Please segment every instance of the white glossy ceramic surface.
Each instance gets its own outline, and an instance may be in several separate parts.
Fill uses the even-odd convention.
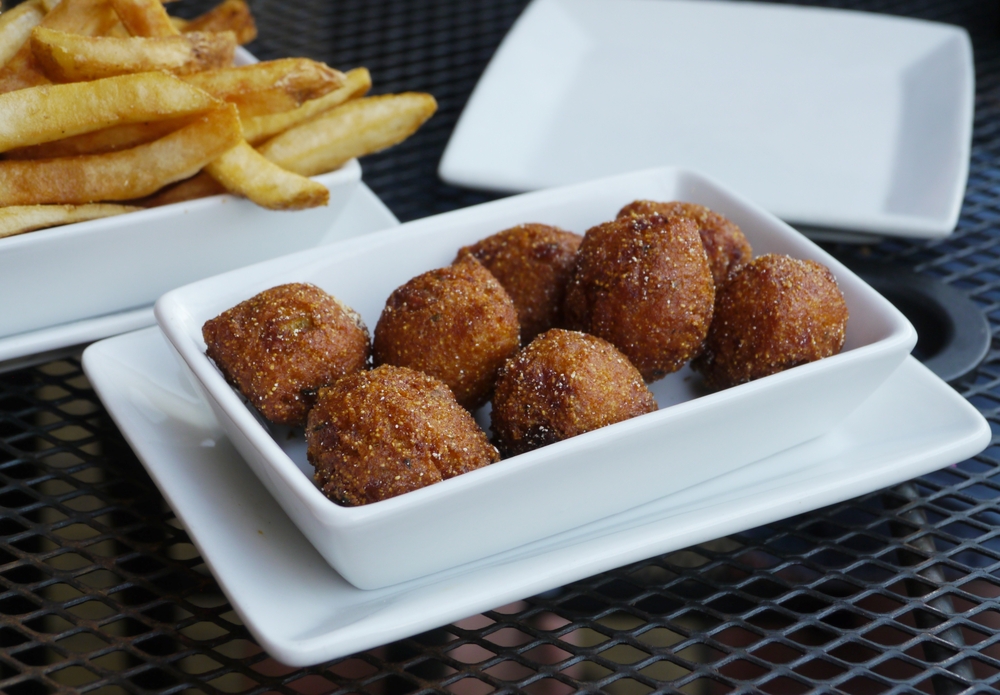
[[[784,220],[816,227],[915,237],[940,237],[954,231],[968,175],[974,100],[974,72],[970,39],[963,29],[949,25],[865,12],[705,0],[533,0],[508,33],[476,87],[455,128],[440,165],[439,176],[453,184],[512,192],[544,188],[653,166],[670,165],[700,170],[735,188]]]
[[[107,337],[155,324],[151,302],[139,308],[52,326],[0,338],[0,372],[26,367],[64,354],[79,346]],[[395,226],[399,223],[395,217],[365,184],[361,183],[355,187],[342,211],[319,239],[318,246]]]
[[[449,571],[376,591],[360,591],[337,574],[304,538],[246,466],[205,403],[195,391],[156,328],[97,342],[84,353],[84,369],[105,405],[188,532],[241,619],[265,650],[281,661],[294,666],[311,665],[400,639],[609,569],[842,501],[959,462],[981,451],[990,441],[990,427],[981,415],[948,386],[910,357],[850,416],[824,436],[608,519]],[[468,523],[485,537],[524,511],[519,505],[500,518],[477,517],[484,523]]]
[[[826,432],[853,410],[901,363],[916,341],[914,329],[898,310],[830,256],[781,221],[701,175],[673,169],[659,169],[513,197],[405,224],[395,229],[266,262],[194,283],[165,294],[155,305],[156,320],[193,373],[234,444],[296,524],[343,576],[361,588],[377,588],[456,566],[609,516],[713,477]],[[314,485],[301,440],[280,429],[268,429],[206,356],[200,329],[206,320],[269,287],[292,281],[313,282],[357,310],[373,329],[391,291],[419,273],[451,263],[459,247],[523,222],[543,222],[579,232],[613,217],[623,205],[637,198],[697,201],[739,223],[758,254],[776,252],[824,263],[837,275],[851,314],[842,354],[714,394],[700,395],[700,382],[683,369],[651,386],[661,410],[581,435],[392,499],[356,508],[341,507],[326,499]],[[501,533],[485,534],[467,520],[480,515],[510,518]]]

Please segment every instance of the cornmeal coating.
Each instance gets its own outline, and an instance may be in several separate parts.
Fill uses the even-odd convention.
[[[451,388],[460,404],[472,410],[485,403],[491,394],[497,371],[519,346],[519,329],[516,309],[511,299],[495,277],[472,256],[465,256],[452,265],[419,275],[398,288],[389,297],[375,329],[373,345],[374,363],[404,366],[419,370],[438,378]]]
[[[494,234],[472,245],[459,249],[458,258],[466,254],[472,254],[495,276],[514,302],[519,318],[522,344],[527,344],[536,336],[550,328],[561,325],[562,306],[566,288],[583,236],[553,226],[532,223],[517,226]]]
[[[703,353],[692,362],[692,368],[701,373],[707,386],[713,389],[723,389],[839,353],[845,341],[848,307],[834,277],[828,268],[814,261],[794,259],[784,255],[769,254],[758,257],[738,271],[720,291],[713,320]]]
[[[309,414],[306,432],[308,461],[315,467],[315,481],[326,496],[342,505],[355,506],[387,499],[487,465],[500,459],[498,453],[468,412],[458,404],[449,388],[437,379],[409,368],[384,365],[373,370],[352,374],[321,390],[316,403]]]
[[[706,250],[716,286],[722,286],[733,271],[752,259],[752,248],[739,226],[724,216],[698,204],[683,202],[658,202],[646,200],[637,200],[627,205],[618,213],[618,217],[654,214],[666,215],[675,214],[684,215],[698,224],[702,242]]]
[[[505,364],[498,379],[492,403],[491,426],[497,446],[505,457],[522,453],[655,410],[658,405],[638,371],[621,352],[608,342],[592,335],[560,329],[552,329],[538,337]]]
[[[320,387],[331,384],[343,376],[366,368],[370,354],[369,333],[359,314],[313,284],[294,283],[274,287],[258,294],[206,322],[202,330],[208,357],[212,359],[230,384],[239,390],[264,417],[277,424],[302,425]]]
[[[565,309],[568,327],[605,338],[627,356],[648,383],[678,369],[699,351],[711,321],[715,292],[715,287],[707,256],[695,222],[683,215],[625,216],[596,226],[587,231],[578,253],[577,262],[567,290]]]

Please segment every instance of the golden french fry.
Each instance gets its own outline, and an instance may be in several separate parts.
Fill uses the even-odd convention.
[[[225,187],[203,170],[192,177],[167,186],[150,196],[138,201],[132,201],[145,207],[154,207],[197,199],[226,192]]]
[[[371,88],[371,79],[369,71],[364,68],[356,68],[345,73],[343,86],[321,97],[307,101],[301,106],[291,111],[249,117],[241,112],[241,119],[244,129],[244,137],[249,143],[256,145],[290,128],[305,122],[350,100],[364,95]]]
[[[3,156],[7,159],[35,159],[104,153],[126,149],[151,142],[189,124],[193,120],[189,115],[177,118],[126,124],[113,126],[96,131],[36,145],[8,150]]]
[[[416,131],[436,111],[436,102],[431,95],[420,93],[403,93],[368,97],[350,101],[315,119],[284,132],[263,144],[259,149],[266,158],[284,168],[307,177],[334,170],[352,158],[376,152],[400,142]]]
[[[231,65],[235,46],[235,35],[231,32],[213,33],[191,32],[183,35],[166,37],[87,37],[54,30],[39,26],[33,30],[30,42],[35,58],[48,78],[60,82],[91,80],[118,75],[159,70],[182,74]]]
[[[226,31],[233,31],[239,44],[244,45],[257,37],[257,30],[251,11],[245,0],[226,0],[211,10],[183,24],[180,28],[182,32],[201,31],[215,32]]]
[[[296,210],[326,205],[329,200],[329,191],[324,185],[284,169],[268,161],[244,141],[207,165],[205,170],[230,192],[240,195],[265,208],[276,210]]]
[[[161,72],[148,72],[106,78],[87,82],[37,86],[0,95],[0,152],[13,148],[34,145],[105,128],[112,125],[156,120],[205,112],[221,103],[207,93],[167,73]]]
[[[40,229],[112,216],[128,212],[141,210],[141,207],[112,204],[98,204],[79,205],[37,205],[0,207],[0,238],[11,236]]]
[[[0,14],[0,65],[9,62],[29,37],[33,28],[41,22],[45,15],[45,11],[40,2],[34,2],[30,0]]]
[[[195,73],[184,77],[185,81],[219,98],[237,104],[242,119],[262,114],[285,112],[301,106],[303,102],[320,97],[342,86],[346,79],[344,74],[321,63],[303,58],[289,58],[236,67],[222,68]]]
[[[180,32],[173,25],[160,0],[110,0],[111,4],[130,36],[147,37],[159,37],[176,35]]]
[[[225,104],[198,117],[189,125],[151,143],[112,153],[40,160],[0,160],[0,205],[79,204],[100,201],[118,201],[134,199],[149,195],[170,183],[192,176],[209,162],[240,142],[242,138],[238,115],[235,106]]]

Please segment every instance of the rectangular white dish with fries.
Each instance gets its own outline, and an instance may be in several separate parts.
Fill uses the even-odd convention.
[[[328,206],[292,212],[265,210],[238,196],[221,194],[110,217],[54,227],[0,239],[0,296],[25,298],[0,313],[0,339],[69,322],[107,315],[148,305],[169,289],[212,275],[315,245],[336,219],[361,179],[361,166],[354,159],[335,171],[315,177],[331,192]],[[242,66],[258,62],[254,56],[238,47],[234,63]]]
[[[286,256],[209,278],[167,293],[155,304],[156,319],[191,373],[234,445],[281,506],[322,555],[347,580],[364,590],[382,587],[447,569],[589,523],[678,491],[828,432],[863,402],[902,362],[916,342],[915,330],[898,310],[828,254],[772,215],[706,177],[668,167],[514,197],[409,223],[391,230],[320,249]],[[285,282],[313,282],[355,309],[373,329],[391,291],[419,273],[449,264],[460,247],[519,223],[540,222],[582,233],[595,224],[611,219],[624,204],[639,199],[694,201],[722,213],[741,226],[757,254],[780,253],[821,262],[835,272],[850,310],[845,349],[836,356],[710,395],[687,368],[651,385],[660,407],[659,411],[554,444],[398,497],[357,508],[340,507],[323,496],[312,481],[301,438],[265,425],[206,356],[200,329],[205,321],[263,290]],[[499,533],[489,521],[503,519]]]

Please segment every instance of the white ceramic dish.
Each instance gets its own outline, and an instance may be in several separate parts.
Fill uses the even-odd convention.
[[[671,169],[658,169],[504,199],[401,225],[393,230],[277,259],[194,283],[163,295],[155,307],[157,321],[192,372],[234,444],[297,525],[344,577],[361,588],[377,588],[456,566],[606,517],[703,481],[826,432],[853,410],[901,363],[916,341],[915,330],[897,309],[826,253],[770,214],[698,174]],[[637,198],[696,201],[724,214],[741,226],[757,253],[777,252],[824,262],[837,274],[851,314],[842,354],[718,393],[700,396],[699,381],[683,370],[651,386],[661,410],[548,446],[407,494],[362,507],[344,508],[331,502],[314,486],[302,443],[278,428],[270,432],[206,356],[200,329],[206,320],[269,287],[293,280],[315,283],[357,310],[372,329],[391,291],[419,273],[451,263],[458,248],[515,224],[539,221],[579,232],[613,217],[623,205]],[[469,515],[509,517],[512,509],[520,510],[499,533],[481,534]]]
[[[316,245],[340,214],[361,178],[361,167],[354,159],[336,171],[314,177],[330,190],[328,206],[292,212],[268,211],[242,198],[226,194],[106,218],[46,229],[0,239],[0,297],[22,299],[7,303],[0,315],[0,339],[141,308],[152,303],[164,292],[194,280]],[[236,57],[236,64],[254,63],[257,59],[241,48]]]
[[[90,342],[155,324],[151,302],[142,307],[39,329],[0,338],[0,372],[26,367],[69,353]],[[343,209],[319,240],[318,246],[398,225],[398,220],[364,183],[360,183],[354,190]]]
[[[735,188],[784,220],[816,227],[915,237],[940,237],[951,233],[956,225],[968,173],[974,102],[974,69],[968,33],[956,26],[862,12],[737,2],[678,0],[534,0],[508,33],[476,87],[455,128],[440,165],[440,177],[453,184],[512,192],[534,190],[652,166],[671,165],[700,170]]]
[[[264,649],[280,661],[294,666],[311,665],[399,639],[616,567],[828,505],[906,480],[973,456],[990,442],[990,427],[983,417],[952,389],[910,357],[857,411],[822,437],[621,514],[542,541],[433,576],[376,591],[360,591],[337,574],[299,532],[247,467],[155,328],[102,341],[84,352],[84,367],[93,386],[193,540],[241,619]],[[523,511],[519,505],[501,517],[477,517],[471,524],[486,536]]]

